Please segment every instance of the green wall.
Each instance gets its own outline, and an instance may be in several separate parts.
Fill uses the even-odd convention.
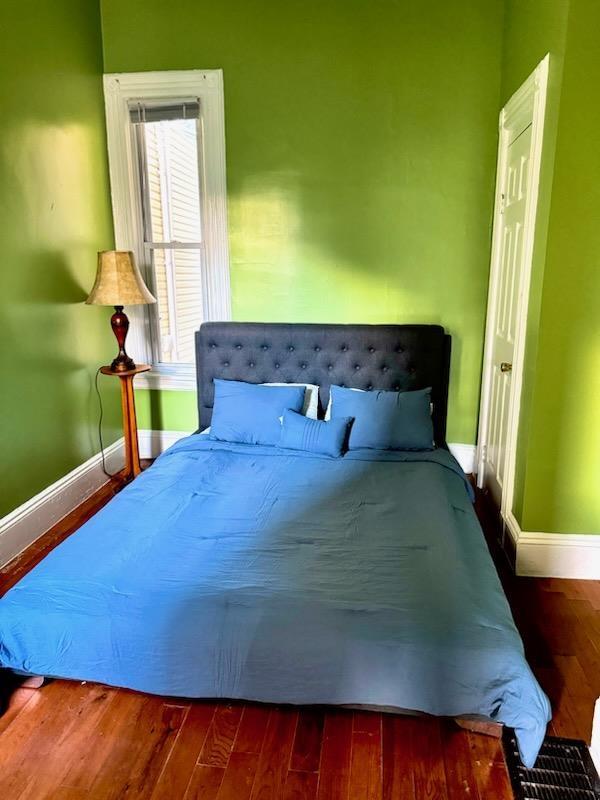
[[[101,86],[102,59],[99,12],[88,0],[55,0],[43,3],[32,0],[3,0],[0,15],[2,46],[0,50],[0,236],[3,263],[0,269],[0,318],[2,322],[0,414],[0,517],[99,451],[94,426],[96,410],[91,392],[93,371],[113,350],[105,309],[84,307],[83,302],[94,280],[96,251],[112,245]],[[105,433],[108,443],[118,435],[119,415],[116,387],[107,387],[105,401],[109,413]]]
[[[526,338],[526,345],[516,464],[515,493],[513,511],[518,521],[523,523],[523,505],[533,411],[533,393],[537,363],[539,329],[554,169],[557,133],[569,5],[569,0],[506,0],[502,69],[501,106],[505,104],[546,55],[550,53],[546,112],[532,268]]]
[[[519,86],[546,52],[551,54],[548,101],[533,268],[520,425],[514,512],[524,530],[575,533],[600,533],[600,384],[597,372],[600,361],[600,327],[597,314],[600,307],[600,152],[598,148],[600,109],[588,99],[590,87],[600,84],[600,59],[597,42],[600,31],[600,6],[591,0],[558,0],[550,4],[542,0],[507,0],[502,75],[502,103]]]
[[[310,0],[276,3],[271,0],[226,0],[211,4],[178,0],[102,0],[106,72],[203,68],[224,69],[230,242],[234,318],[239,320],[357,322],[428,322],[444,324],[454,337],[448,440],[475,443],[478,405],[499,105],[503,7],[501,0],[414,1]],[[192,429],[197,423],[193,399],[173,393],[138,393],[141,426]]]
[[[546,54],[550,52],[553,58],[550,79],[550,97],[557,84],[560,84],[570,0],[505,0],[505,17],[501,92],[503,105],[520,86]]]
[[[600,108],[593,91],[600,85],[600,7],[595,0],[571,0],[566,38],[550,213],[542,294],[536,368],[532,390],[532,409],[523,493],[523,527],[528,530],[579,533],[600,533],[600,152],[599,146]]]

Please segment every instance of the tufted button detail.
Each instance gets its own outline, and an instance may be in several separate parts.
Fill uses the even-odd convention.
[[[342,383],[339,385],[343,388],[345,388],[345,384],[343,383]]]
[[[375,348],[371,346],[368,349],[368,350],[370,353],[374,353],[375,352]]]
[[[236,344],[236,350],[241,350],[243,347],[244,346],[240,343]]]
[[[269,349],[268,345],[264,344],[261,347],[261,348],[263,351],[267,351]]]
[[[295,349],[294,346],[290,345],[288,348],[289,353],[290,352],[294,352]]]
[[[314,351],[316,352],[320,352],[321,348],[321,347],[317,345],[317,346],[314,347]]]
[[[359,371],[361,367],[359,366],[361,365],[357,364],[354,367],[355,371]]]
[[[389,368],[387,367],[389,366],[385,365],[381,367],[381,371],[385,373],[386,372],[387,372]]]
[[[280,368],[280,364],[279,363],[275,363],[274,365],[275,369],[279,369]]]
[[[373,389],[373,385],[370,383],[369,383],[366,388],[368,389],[366,390],[370,390],[369,391]]]
[[[398,346],[395,351],[395,352],[399,354],[404,352],[404,348],[400,346]]]
[[[331,364],[330,363],[327,367],[327,368],[330,372],[333,368],[333,365]]]
[[[342,345],[340,349],[341,349],[342,352],[346,352],[348,349],[349,348],[345,345]]]
[[[223,367],[224,366],[227,367],[231,364],[230,363],[229,361],[226,361],[222,362]]]
[[[251,361],[249,363],[248,361],[248,366],[252,368],[255,367],[255,362]]]
[[[216,349],[217,345],[217,344],[213,342],[213,343],[210,344],[211,349]]]
[[[306,362],[302,362],[300,365],[301,369],[306,369],[307,365]]]
[[[396,391],[399,391],[400,389],[399,385],[397,385],[394,387]]]

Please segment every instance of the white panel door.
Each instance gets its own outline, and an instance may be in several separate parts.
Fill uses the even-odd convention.
[[[526,325],[540,170],[549,58],[547,55],[500,112],[500,131],[489,294],[487,315],[478,442],[477,475],[478,486],[485,488],[490,492],[511,532],[515,529],[512,512],[518,424],[523,371]]]
[[[496,305],[492,328],[489,406],[489,426],[485,453],[484,484],[490,491],[497,505],[501,508],[507,451],[507,438],[510,409],[513,367],[517,322],[521,298],[522,272],[524,265],[524,232],[527,220],[527,194],[529,190],[529,175],[531,140],[531,123],[526,129],[518,133],[508,147],[502,191],[499,239],[500,248],[494,300]]]

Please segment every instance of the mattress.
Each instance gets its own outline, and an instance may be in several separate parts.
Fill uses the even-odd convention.
[[[80,529],[59,546],[0,600],[0,665],[26,673],[94,681],[169,696],[243,699],[276,703],[359,705],[400,708],[447,716],[482,715],[515,728],[524,764],[533,765],[550,717],[549,703],[525,660],[523,647],[478,523],[463,473],[449,452],[439,449],[424,453],[355,451],[336,459],[254,445],[232,445],[195,434],[178,442]]]

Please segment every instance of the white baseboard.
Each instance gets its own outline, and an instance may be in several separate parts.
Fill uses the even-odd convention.
[[[474,474],[475,468],[476,446],[462,443],[449,443],[448,446],[450,451],[459,463],[461,467],[466,474]]]
[[[9,562],[104,485],[108,480],[102,469],[101,453],[98,453],[10,513],[0,520],[0,568]],[[141,458],[154,458],[182,437],[187,436],[188,432],[140,430],[138,434]],[[114,474],[124,467],[124,442],[122,437],[104,450],[107,471]]]
[[[516,552],[516,574],[521,576],[566,578],[600,580],[600,534],[565,534],[522,531],[518,522],[511,512],[506,519],[507,529],[513,540]]]
[[[156,458],[169,447],[182,438],[190,435],[191,431],[164,431],[145,429],[138,430],[138,438],[140,458]]]
[[[99,489],[108,480],[102,469],[101,454],[96,454],[85,462],[4,517],[0,521],[0,567],[12,559]],[[113,474],[124,467],[124,443],[122,438],[105,449],[105,461],[107,470]]]
[[[144,429],[138,431],[140,458],[155,458],[180,439],[191,434],[191,431],[163,431]],[[468,474],[473,472],[476,452],[476,446],[462,443],[450,443],[448,446],[452,454],[459,463],[464,472]]]

